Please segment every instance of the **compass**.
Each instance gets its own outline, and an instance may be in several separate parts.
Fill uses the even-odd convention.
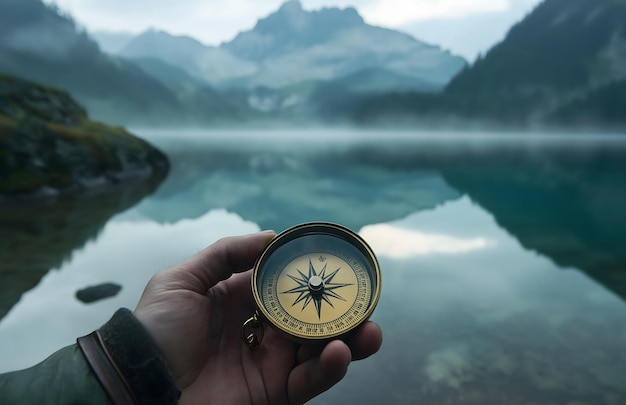
[[[263,320],[292,339],[300,342],[323,341],[344,337],[369,318],[379,299],[381,284],[380,268],[373,251],[361,237],[349,229],[336,224],[316,222],[298,225],[281,233],[268,245],[255,264],[252,277],[252,289],[258,312],[245,323],[242,329],[242,339],[251,348],[258,348],[263,338]]]

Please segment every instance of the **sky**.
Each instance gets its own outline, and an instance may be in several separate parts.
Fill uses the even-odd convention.
[[[502,39],[512,24],[518,21],[534,8],[541,0],[300,0],[306,10],[313,10],[325,7],[355,7],[368,23],[404,31],[423,41],[440,46],[471,61]],[[238,32],[253,28],[257,20],[266,16],[279,8],[284,0],[65,0],[44,0],[55,5],[73,16],[79,24],[91,31],[105,31],[138,33],[150,28],[161,29],[175,35],[189,35],[209,45],[216,45],[234,38]]]

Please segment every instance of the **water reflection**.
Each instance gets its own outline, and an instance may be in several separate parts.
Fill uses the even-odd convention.
[[[163,179],[155,177],[152,181],[122,185],[106,191],[74,198],[40,204],[31,203],[27,204],[1,205],[0,214],[0,320],[19,299],[22,293],[34,287],[49,270],[59,267],[72,257],[72,253],[91,241],[95,241],[104,225],[117,213],[128,209],[154,190]]]
[[[408,229],[401,227],[405,223],[413,223],[411,216],[398,224],[379,224],[366,226],[361,230],[361,234],[368,242],[379,256],[386,256],[396,259],[405,259],[415,256],[435,254],[461,254],[495,245],[494,241],[483,237],[463,238],[453,234],[445,234],[429,233],[419,229]],[[431,215],[437,217],[440,212],[446,212],[445,206],[452,203],[447,203],[441,208],[436,209]],[[461,201],[464,204],[468,204],[468,200],[465,196]],[[439,219],[449,221],[448,217]]]
[[[626,373],[626,307],[622,301],[575,269],[560,269],[550,260],[526,249],[513,237],[500,227],[491,215],[465,197],[430,211],[417,213],[405,219],[385,224],[385,228],[450,235],[477,235],[492,242],[488,248],[445,254],[410,255],[399,257],[378,252],[383,272],[383,291],[379,306],[372,317],[383,326],[385,337],[380,354],[365,362],[353,364],[345,382],[312,402],[317,404],[350,403],[574,403],[623,403],[626,393],[622,378]],[[387,233],[389,245],[402,242],[403,233]]]
[[[455,141],[454,146],[438,140],[428,140],[412,145],[379,147],[368,145],[355,148],[351,154],[361,157],[362,162],[374,166],[383,166],[389,170],[430,170],[440,174],[447,185],[470,198],[494,216],[497,223],[517,238],[525,248],[549,257],[561,267],[576,267],[626,299],[626,220],[623,209],[626,205],[626,142],[619,138],[596,139],[585,137],[565,139],[505,138],[484,142],[466,138]]]
[[[103,322],[120,305],[133,307],[148,276],[223,235],[269,228],[280,230],[299,222],[314,220],[336,221],[362,232],[379,256],[383,273],[383,292],[373,318],[384,326],[385,340],[380,355],[353,365],[345,381],[313,403],[626,403],[623,377],[626,373],[626,245],[626,141],[572,139],[534,143],[523,139],[476,140],[468,139],[349,143],[181,141],[162,141],[159,146],[170,151],[173,167],[170,178],[157,193],[108,223],[98,238],[27,294],[0,324],[0,367],[27,366],[11,357],[28,349],[31,363]],[[116,281],[125,287],[118,297],[88,307],[73,300],[75,288],[104,281]],[[29,341],[42,323],[54,331],[48,343]]]
[[[140,220],[135,216],[133,221],[117,220],[108,223],[101,232],[96,243],[89,244],[82,250],[74,254],[59,270],[48,273],[35,288],[24,294],[21,299],[0,323],[0,372],[27,367],[39,362],[58,349],[74,342],[76,337],[84,335],[101,326],[120,307],[134,308],[147,282],[154,273],[177,263],[221,237],[254,232],[259,230],[257,226],[223,210],[215,210],[195,220],[182,220],[175,224],[162,225],[149,220]],[[123,286],[121,292],[113,298],[87,305],[78,301],[74,295],[79,288],[112,280]],[[43,340],[39,331],[47,331]]]
[[[265,229],[283,230],[298,223],[318,220],[336,222],[357,230],[368,224],[393,220],[404,217],[418,210],[429,209],[447,201],[459,198],[460,194],[446,183],[440,174],[430,169],[418,168],[396,169],[383,164],[370,164],[366,156],[355,152],[355,143],[325,142],[243,141],[206,138],[187,142],[162,140],[158,141],[160,147],[167,150],[173,163],[169,178],[154,196],[140,205],[139,209],[143,214],[160,222],[170,222],[185,218],[196,218],[211,209],[225,208],[255,222]],[[376,155],[378,150],[365,152]],[[316,134],[306,134],[315,139]]]

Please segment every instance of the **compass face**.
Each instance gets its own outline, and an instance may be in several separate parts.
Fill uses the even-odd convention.
[[[280,234],[268,247],[256,264],[252,280],[254,297],[263,316],[280,330],[299,340],[323,340],[343,335],[355,328],[369,317],[377,303],[380,291],[380,271],[374,254],[364,241],[351,231],[338,225],[322,223],[309,223],[292,228]]]

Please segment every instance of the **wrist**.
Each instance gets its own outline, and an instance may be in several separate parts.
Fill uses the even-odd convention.
[[[104,353],[104,356],[89,357],[83,348],[85,356],[90,363],[94,372],[98,377],[104,388],[108,389],[101,375],[98,374],[100,366],[108,360],[121,379],[140,403],[163,404],[169,404],[176,403],[180,394],[175,385],[165,361],[157,344],[149,332],[133,314],[127,309],[120,309],[114,315],[91,339],[92,345],[92,351]]]

